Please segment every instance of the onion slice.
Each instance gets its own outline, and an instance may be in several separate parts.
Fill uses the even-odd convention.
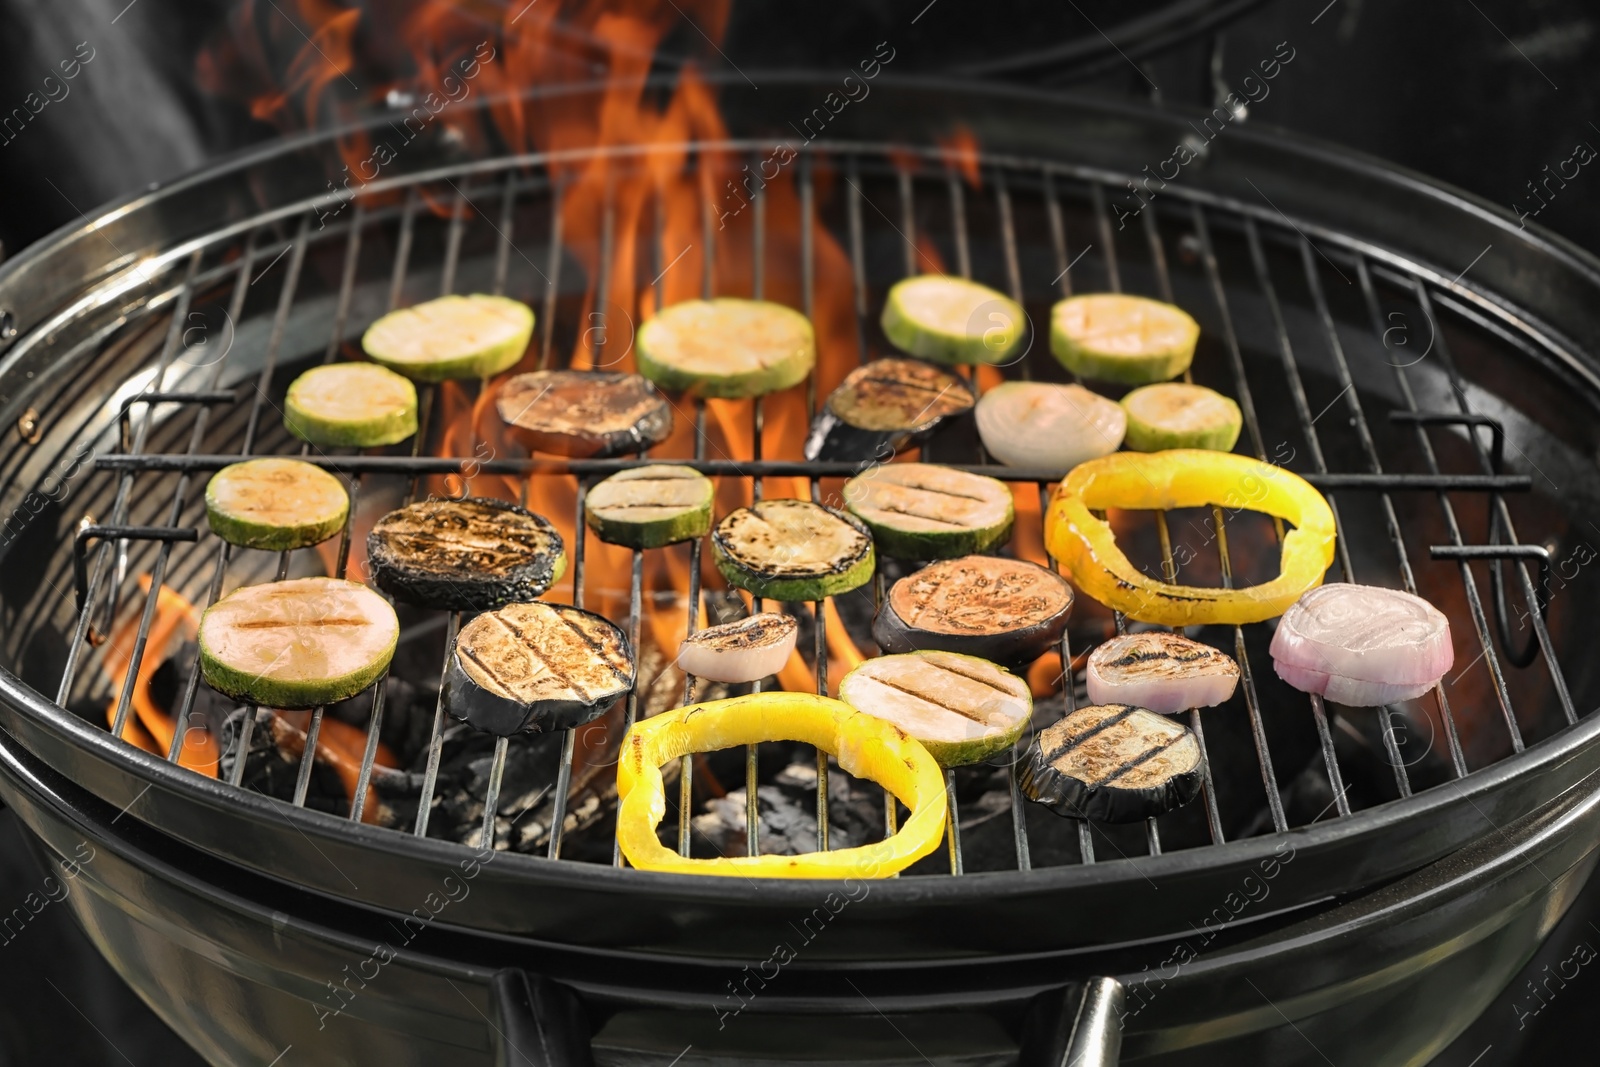
[[[1412,594],[1381,587],[1336,583],[1310,590],[1283,615],[1270,647],[1277,674],[1292,686],[1350,706],[1373,706],[1417,697],[1437,683],[1453,664],[1453,648],[1448,619],[1428,602]]]
[[[762,612],[740,620],[703,629],[687,637],[680,646],[678,664],[688,675],[707,680],[728,683],[752,682],[776,674],[787,662],[796,645],[797,623],[793,617],[780,613]]]
[[[1170,715],[1190,709],[1219,705],[1232,696],[1239,677],[1239,668],[1235,660],[1209,645],[1167,632],[1142,632],[1114,637],[1096,648],[1089,656],[1086,672],[1087,693],[1093,704],[1127,704]]]
[[[982,444],[997,460],[1008,466],[1043,470],[1063,475],[1082,462],[1115,452],[1123,442],[1127,416],[1121,406],[1081,386],[1027,382],[1006,382],[988,391],[978,402],[975,415]]]

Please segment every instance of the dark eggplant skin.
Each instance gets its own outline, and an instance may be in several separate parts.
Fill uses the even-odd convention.
[[[1023,668],[1057,645],[1068,624],[1074,597],[1071,586],[1058,576],[1034,564],[991,557],[964,557],[938,563],[900,579],[884,598],[874,619],[872,629],[873,638],[885,654],[928,650],[945,651],[975,656],[1012,669]],[[1004,565],[1026,575],[1038,570],[1037,579],[1042,582],[1058,583],[1065,599],[1065,606],[1031,624],[1010,629],[993,629],[985,631],[951,632],[921,628],[906,621],[895,609],[896,594],[905,584],[927,579],[932,574],[961,567],[969,561],[991,561],[990,566]],[[997,613],[979,610],[984,618],[993,618]]]
[[[604,458],[647,450],[669,437],[673,424],[672,407],[666,397],[641,375],[604,371],[543,370],[517,375],[502,384],[495,404],[503,421],[534,450],[577,458]]]
[[[1058,769],[1053,762],[1061,759],[1066,749],[1091,741],[1107,726],[1136,716],[1148,716],[1168,729],[1181,731],[1167,747],[1185,742],[1199,745],[1188,728],[1168,717],[1127,705],[1105,705],[1082,708],[1037,734],[1014,769],[1019,789],[1025,797],[1064,817],[1103,823],[1126,823],[1154,817],[1192,802],[1202,789],[1204,757],[1197,752],[1193,767],[1170,775],[1148,786],[1129,787],[1102,780],[1091,782]],[[1116,713],[1103,725],[1079,731],[1072,745],[1063,745],[1063,735],[1071,737],[1076,717],[1109,711]]]
[[[562,537],[549,520],[507,501],[490,498],[467,498],[460,500],[426,500],[386,514],[374,526],[367,539],[368,567],[373,584],[398,600],[424,608],[460,611],[481,611],[536,598],[565,573],[566,559]],[[450,554],[436,549],[452,535],[470,530],[499,539],[503,550]]]
[[[544,605],[568,621],[587,628],[592,645],[609,645],[612,672],[619,674],[615,688],[594,701],[546,698],[529,705],[491,692],[472,679],[462,665],[459,641],[451,653],[443,684],[442,700],[447,713],[480,731],[506,737],[521,733],[550,733],[582,725],[596,719],[630,693],[636,680],[636,667],[628,640],[620,629],[599,615],[564,605]],[[615,663],[625,664],[626,678]]]
[[[928,437],[948,420],[970,414],[976,401],[969,386],[947,368],[903,357],[888,357],[869,362],[847,376],[817,413],[802,451],[808,461],[865,461],[886,458]]]

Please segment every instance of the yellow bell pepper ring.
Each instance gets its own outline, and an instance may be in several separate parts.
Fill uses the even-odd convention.
[[[1119,452],[1080,464],[1063,479],[1047,512],[1046,546],[1079,588],[1093,599],[1136,620],[1175,627],[1202,624],[1247,624],[1279,616],[1309,589],[1319,586],[1334,557],[1335,527],[1332,511],[1323,496],[1303,479],[1289,471],[1246,456],[1201,449],[1177,449],[1151,453]],[[1169,509],[1209,505],[1258,510],[1285,520],[1295,527],[1283,538],[1279,576],[1267,583],[1239,589],[1198,587],[1170,584],[1147,577],[1134,567],[1116,544],[1113,528],[1091,512],[1100,509]]]
[[[620,849],[635,868],[673,873],[810,878],[879,878],[898,872],[938,848],[944,833],[947,813],[944,776],[924,747],[886,721],[856,710],[838,700],[812,694],[775,692],[722,699],[677,709],[636,723],[625,738],[618,773],[619,806],[617,832]],[[771,855],[697,859],[682,856],[660,844],[656,829],[667,809],[661,766],[684,755],[773,740],[805,741],[834,755],[847,773],[876,781],[913,810],[895,835],[874,844],[795,856]]]

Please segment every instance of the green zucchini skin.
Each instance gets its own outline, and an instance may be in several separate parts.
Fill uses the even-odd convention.
[[[913,734],[941,766],[948,768],[978,763],[1009,750],[1016,744],[1029,724],[1033,700],[1024,681],[1016,678],[1018,691],[1014,694],[1027,709],[1010,728],[983,737],[960,741],[942,740]],[[860,711],[876,715],[870,701],[863,697],[861,679],[874,677],[889,655],[868,660],[848,673],[839,683],[839,699]],[[962,663],[967,671],[979,672],[999,666],[978,657],[933,650],[913,650],[903,655],[923,658],[936,668]],[[911,733],[903,724],[895,723],[904,732]]]
[[[885,335],[899,350],[913,356],[945,364],[1003,364],[1021,341],[1026,316],[1020,305],[995,290],[964,279],[935,275],[922,275],[904,279],[890,288],[880,320]],[[937,296],[940,288],[948,290],[948,298],[961,304],[969,321],[954,329],[924,321],[909,304],[912,298],[931,292]]]
[[[217,472],[207,484],[205,499],[209,527],[221,539],[236,546],[275,551],[288,551],[317,544],[339,533],[343,528],[349,513],[349,494],[338,479],[317,467],[299,460],[264,458],[231,465]],[[282,482],[286,494],[294,494],[296,478],[303,481],[306,491],[339,501],[338,508],[326,507],[319,511],[300,510],[291,521],[265,521],[235,508],[227,496],[231,480],[243,477],[259,483],[270,479]]]
[[[1156,384],[1135,389],[1122,398],[1121,404],[1128,416],[1124,443],[1131,450],[1149,452],[1180,448],[1232,451],[1243,426],[1240,407],[1232,399],[1201,386],[1172,382]],[[1185,418],[1181,412],[1175,416],[1184,426],[1164,419],[1156,412],[1181,406],[1192,408],[1204,405],[1210,420],[1196,425],[1196,419]]]
[[[533,310],[521,302],[505,297],[482,294],[468,296],[450,295],[391,312],[375,321],[362,336],[363,349],[371,360],[415,381],[432,383],[456,379],[486,379],[516,365],[527,348],[536,321]],[[393,358],[382,342],[385,331],[404,327],[419,328],[418,317],[439,310],[460,314],[472,307],[485,308],[504,316],[513,324],[504,340],[447,356],[425,360]]]
[[[1015,513],[1012,492],[999,480],[928,464],[882,464],[850,479],[842,489],[848,510],[871,530],[876,550],[891,558],[907,560],[939,560],[981,553],[1007,542],[1013,532]],[[881,491],[895,492],[901,490],[909,503],[936,509],[941,495],[958,503],[983,495],[1002,501],[1003,515],[994,521],[968,526],[917,530],[913,519],[901,519],[893,509],[870,507],[867,501]]]
[[[803,382],[815,365],[815,340],[811,322],[798,312],[778,303],[719,297],[708,301],[687,301],[667,307],[640,326],[635,353],[639,373],[664,390],[698,397],[736,399],[753,397],[786,389]],[[758,316],[793,334],[793,346],[762,366],[737,370],[688,369],[670,353],[685,342],[738,350],[740,321]],[[728,331],[728,336],[710,336],[709,331]]]
[[[1084,294],[1058,302],[1052,309],[1050,343],[1052,353],[1065,368],[1083,378],[1126,385],[1141,385],[1165,381],[1178,377],[1191,365],[1200,330],[1197,323],[1179,308],[1158,301],[1119,294]],[[1121,353],[1104,350],[1078,335],[1067,324],[1076,312],[1099,302],[1121,305],[1127,308],[1143,308],[1147,313],[1171,317],[1175,327],[1171,337],[1138,353]]]
[[[700,538],[710,531],[715,489],[710,479],[691,468],[673,465],[651,465],[622,471],[606,479],[590,490],[585,515],[585,524],[604,542],[639,549],[651,549]],[[606,505],[608,487],[620,490],[635,482],[658,482],[664,480],[683,483],[684,496],[694,496],[692,502],[682,505],[676,512],[639,519],[607,513],[614,510]]]
[[[768,500],[730,513],[713,530],[711,540],[715,565],[730,585],[746,590],[757,597],[785,602],[816,601],[854,590],[872,579],[876,562],[870,531],[854,516],[805,501],[787,500]],[[766,568],[742,558],[744,553],[731,534],[751,511],[758,515],[798,505],[821,512],[852,529],[858,536],[849,554],[815,566],[781,569]],[[765,546],[772,552],[783,552],[783,544]]]
[[[285,398],[283,419],[286,429],[296,437],[318,446],[368,448],[398,443],[412,437],[418,429],[415,386],[407,379],[375,364],[335,364],[311,368],[291,383]],[[361,379],[367,377],[394,391],[400,400],[386,409],[358,419],[329,418],[319,413],[309,399],[310,393],[335,374],[350,378],[349,388],[359,388]],[[359,372],[347,371],[351,367],[368,368]]]

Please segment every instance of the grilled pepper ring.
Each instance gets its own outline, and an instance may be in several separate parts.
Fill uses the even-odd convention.
[[[620,850],[636,868],[674,873],[809,878],[877,878],[899,871],[938,848],[946,823],[945,781],[939,767],[922,745],[885,721],[858,711],[838,700],[810,694],[776,692],[723,699],[682,708],[636,723],[625,739],[618,774],[619,807],[617,829]],[[791,856],[773,855],[691,859],[661,845],[656,830],[665,813],[665,794],[660,766],[683,755],[775,740],[805,741],[836,756],[846,772],[881,784],[913,810],[897,833],[881,842],[850,848]]]
[[[1116,453],[1080,464],[1063,480],[1049,508],[1046,524],[1046,546],[1085,594],[1132,619],[1175,627],[1202,624],[1247,624],[1279,616],[1309,589],[1319,586],[1334,557],[1335,527],[1332,512],[1323,496],[1302,478],[1280,467],[1241,455],[1196,449],[1179,449],[1152,453]],[[1209,505],[1260,510],[1294,524],[1283,540],[1279,577],[1262,584],[1240,589],[1210,588],[1170,584],[1146,577],[1131,564],[1116,543],[1113,528],[1091,512],[1098,509],[1169,509]]]

